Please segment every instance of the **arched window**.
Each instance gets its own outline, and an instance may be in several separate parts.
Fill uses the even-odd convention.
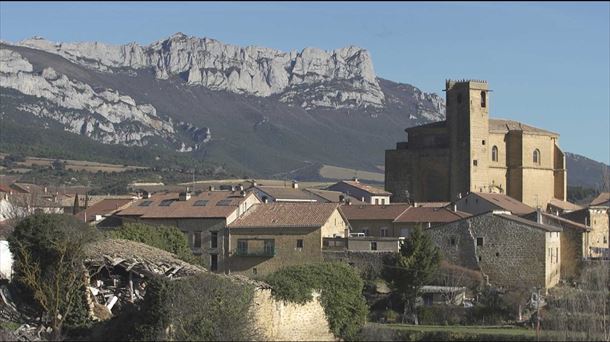
[[[498,150],[497,146],[493,146],[492,149],[492,160],[493,162],[497,162],[498,160]]]
[[[539,165],[541,161],[540,160],[540,151],[537,149],[535,149],[533,153],[533,163]]]
[[[481,91],[481,107],[485,108],[486,106],[486,93],[485,91]]]

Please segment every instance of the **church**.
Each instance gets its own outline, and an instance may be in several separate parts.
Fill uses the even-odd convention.
[[[470,192],[480,192],[503,193],[533,207],[546,208],[547,203],[553,198],[565,201],[567,177],[564,154],[558,146],[559,134],[510,120],[489,118],[490,99],[487,81],[478,80],[446,80],[446,120],[405,129],[408,141],[397,143],[396,149],[385,151],[385,189],[393,194],[392,202],[415,201],[455,201]]]

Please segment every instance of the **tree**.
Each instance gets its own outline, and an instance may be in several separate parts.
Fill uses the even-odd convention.
[[[120,228],[109,233],[109,237],[117,239],[124,239],[143,243],[169,252],[174,254],[180,259],[187,262],[197,264],[201,264],[201,259],[194,256],[189,246],[188,241],[185,236],[178,228],[171,226],[153,226],[140,223],[126,223]]]
[[[19,287],[33,298],[35,303],[48,317],[48,321],[53,331],[53,338],[57,339],[61,337],[62,328],[67,319],[76,313],[72,311],[76,306],[84,309],[80,302],[83,298],[86,273],[83,265],[84,245],[95,240],[100,236],[95,229],[77,220],[73,216],[58,214],[35,214],[24,219],[16,226],[14,231],[9,237],[9,244],[11,252],[15,259],[15,279]],[[75,314],[86,315],[86,311]]]
[[[422,230],[418,225],[412,232],[410,236],[401,247],[399,252],[386,260],[384,266],[384,276],[394,289],[399,295],[404,304],[403,323],[405,323],[408,312],[412,314],[414,324],[418,324],[417,314],[415,308],[416,300],[420,292],[421,288],[431,280],[440,264],[441,257],[440,252],[427,235]]]

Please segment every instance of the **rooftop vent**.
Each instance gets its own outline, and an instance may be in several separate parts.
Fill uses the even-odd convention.
[[[295,180],[293,180],[292,183],[292,188],[294,189],[298,189],[298,182]]]

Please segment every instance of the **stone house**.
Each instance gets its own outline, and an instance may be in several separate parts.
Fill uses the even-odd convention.
[[[133,202],[137,199],[133,198],[118,198],[116,199],[104,199],[78,212],[75,216],[80,220],[84,222],[94,224],[102,220],[107,217],[111,216],[115,213],[130,206],[132,202]]]
[[[609,234],[610,228],[610,211],[608,206],[591,206],[579,210],[563,214],[561,217],[584,225],[590,228],[588,234],[588,250],[586,253],[587,257],[592,258],[610,258],[610,238]]]
[[[261,185],[255,185],[246,190],[254,192],[260,201],[264,203],[268,202],[321,203],[339,203],[343,202],[358,203],[363,203],[353,196],[347,196],[343,192],[310,188],[300,188],[298,182],[294,181],[290,187],[283,186]]]
[[[566,200],[566,177],[565,157],[558,145],[559,134],[514,121],[490,118],[490,90],[486,81],[476,80],[446,80],[446,120],[406,129],[408,141],[397,143],[396,149],[387,150],[385,156],[385,189],[394,194],[393,201],[454,201],[469,192],[489,192],[504,193],[530,206],[545,208],[550,199]]]
[[[352,180],[344,180],[328,187],[327,190],[338,191],[347,194],[347,196],[354,197],[363,202],[370,204],[381,205],[390,204],[390,199],[391,193],[381,189],[362,183],[356,178]]]
[[[408,203],[395,203],[386,205],[355,204],[349,205],[342,205],[340,209],[348,221],[351,227],[351,233],[356,234],[360,233],[365,236],[378,237],[397,237],[401,235],[394,228],[394,220],[402,214],[403,212],[411,207]]]
[[[349,224],[338,208],[340,204],[330,203],[277,203],[256,204],[244,215],[228,225],[229,238],[227,242],[225,272],[230,273],[240,273],[251,276],[264,276],[282,267],[313,262],[322,262],[323,237],[346,237],[349,231]]]
[[[195,255],[201,256],[205,267],[211,271],[220,271],[224,269],[224,262],[225,248],[228,238],[228,233],[225,228],[255,204],[259,202],[254,194],[241,191],[197,191],[193,193],[187,192],[178,193],[172,192],[154,194],[133,202],[129,207],[116,213],[112,218],[119,218],[115,222],[116,227],[125,222],[137,222],[154,225],[174,226],[184,232]]]
[[[521,216],[530,214],[535,212],[535,209],[509,196],[503,194],[479,192],[471,192],[455,201],[456,208],[461,211],[476,215],[487,212],[496,210],[503,211],[508,211],[515,215]]]
[[[578,276],[583,260],[589,257],[589,235],[591,228],[579,223],[552,214],[541,212],[537,212],[524,217],[533,221],[539,221],[544,224],[555,226],[564,229],[560,235],[560,248],[561,268],[560,273],[562,279],[572,279]]]
[[[507,288],[518,288],[530,290],[536,287],[547,289],[556,285],[560,278],[561,257],[560,240],[561,228],[535,222],[513,215],[508,212],[495,211],[465,218],[451,223],[430,228],[425,230],[442,252],[444,259],[451,263],[481,272],[488,282],[495,286]]]

